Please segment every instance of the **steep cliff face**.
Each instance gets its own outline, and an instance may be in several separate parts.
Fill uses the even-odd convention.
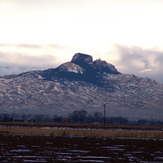
[[[65,115],[75,110],[84,109],[90,113],[96,111],[103,112],[103,103],[106,103],[107,112],[108,116],[121,116],[133,118],[150,118],[152,114],[154,119],[162,119],[163,111],[163,85],[158,83],[151,79],[138,77],[133,75],[125,74],[121,74],[113,65],[101,60],[97,60],[93,61],[93,58],[89,55],[78,53],[74,55],[71,61],[63,64],[56,68],[40,71],[32,71],[23,73],[18,75],[3,77],[0,78],[0,113],[41,113]]]
[[[71,62],[76,64],[80,66],[84,69],[85,69],[85,72],[88,72],[96,74],[103,73],[118,74],[120,74],[114,66],[115,65],[110,64],[105,61],[99,60],[101,59],[97,60],[93,61],[93,60],[92,56],[86,54],[76,53],[72,59]]]
[[[76,53],[73,57],[71,61],[72,63],[79,64],[79,65],[85,63],[89,64],[93,62],[93,60],[92,56],[85,54],[80,53]]]

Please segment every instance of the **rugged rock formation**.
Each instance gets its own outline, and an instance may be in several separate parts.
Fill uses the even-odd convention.
[[[84,63],[82,62],[89,64],[93,62],[93,60],[92,56],[85,54],[80,53],[76,53],[73,57],[71,61],[73,63],[81,65],[79,64],[82,63]]]

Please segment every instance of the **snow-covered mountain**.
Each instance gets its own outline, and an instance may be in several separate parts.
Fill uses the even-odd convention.
[[[22,73],[18,75],[5,76],[0,78],[0,113],[44,113],[51,114],[66,115],[75,110],[79,110],[83,109],[90,113],[97,111],[103,113],[103,104],[106,104],[106,112],[108,116],[123,116],[129,118],[150,118],[151,116],[155,119],[163,119],[163,85],[155,81],[148,78],[144,78],[133,75],[125,74],[121,74],[113,65],[99,59],[94,61],[93,60],[92,56],[80,53],[76,53],[70,62],[65,63],[56,68],[40,71],[33,71]]]

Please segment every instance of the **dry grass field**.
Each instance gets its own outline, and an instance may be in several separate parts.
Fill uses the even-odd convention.
[[[150,163],[163,162],[163,128],[154,126],[132,126],[108,125],[104,126],[89,124],[67,124],[39,123],[35,123],[12,122],[8,123],[0,123],[0,162],[33,162],[38,163],[42,162],[46,163],[51,162],[72,162],[76,163],[81,162],[87,163],[94,162],[106,163],[104,162],[116,163],[120,162],[131,163],[131,162]]]
[[[116,137],[137,138],[150,138],[163,139],[163,129],[162,127],[142,126],[128,126],[130,125],[122,126],[114,126],[116,125],[109,126],[109,125],[104,127],[104,126],[97,125],[71,124],[67,125],[59,124],[56,125],[51,123],[33,123],[14,122],[10,123],[1,123],[0,126],[0,134],[22,135],[41,135],[62,136],[78,136],[99,137]]]

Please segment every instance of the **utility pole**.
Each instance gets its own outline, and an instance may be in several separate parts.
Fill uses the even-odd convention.
[[[106,104],[103,105],[104,109],[104,127],[106,123],[105,119],[106,113]]]

